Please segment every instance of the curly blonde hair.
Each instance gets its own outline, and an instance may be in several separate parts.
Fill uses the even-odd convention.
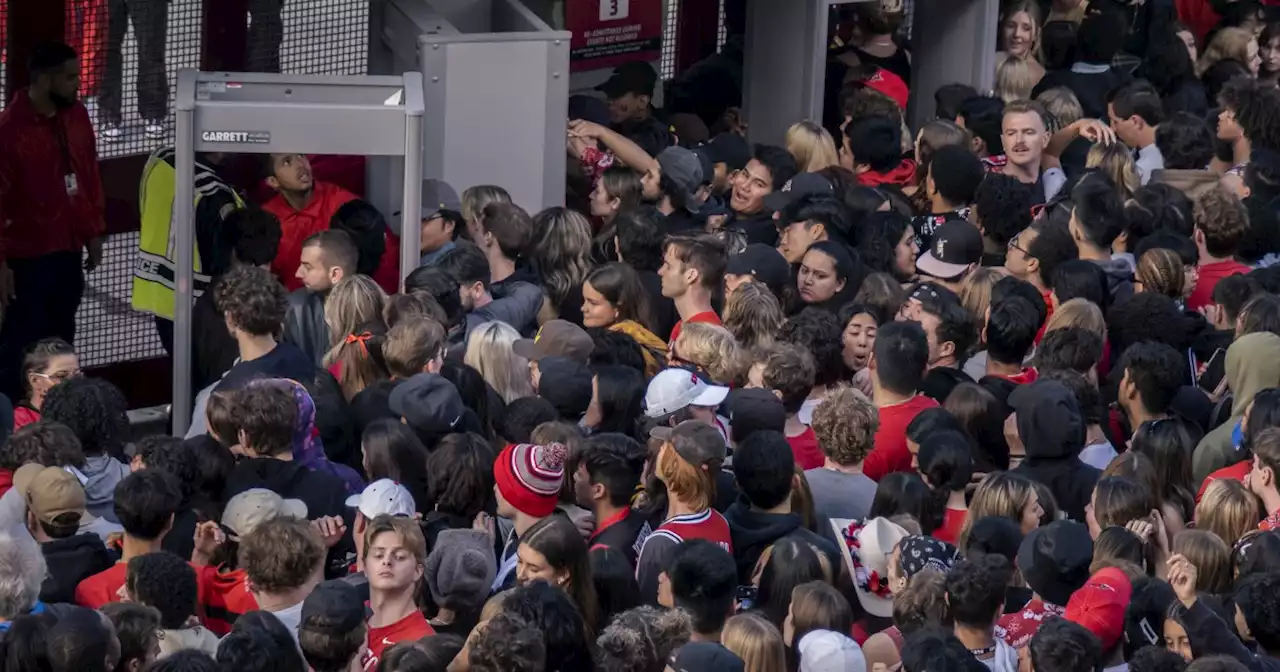
[[[739,285],[727,298],[723,315],[723,324],[734,336],[741,347],[749,350],[772,345],[787,319],[778,300],[766,286],[759,283],[750,282]]]
[[[714,382],[721,384],[731,384],[738,380],[746,369],[744,352],[730,331],[723,326],[706,323],[691,322],[683,325],[681,332],[672,346],[679,358],[704,370]]]
[[[861,463],[873,449],[875,436],[880,424],[877,410],[865,396],[851,388],[838,388],[825,395],[823,402],[814,409],[811,424],[823,453],[836,464],[851,466]]]

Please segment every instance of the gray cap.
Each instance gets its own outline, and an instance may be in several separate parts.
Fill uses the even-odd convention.
[[[431,596],[437,605],[456,609],[461,607],[479,609],[488,597],[496,572],[495,550],[492,543],[483,530],[462,530],[448,530],[440,532],[434,549],[425,561],[425,577]]]
[[[462,211],[460,199],[455,189],[447,183],[441,180],[431,179],[425,179],[422,184],[421,203],[421,216],[423,220],[430,219],[443,210]]]
[[[650,432],[651,437],[670,443],[680,457],[693,466],[700,466],[713,463],[718,464],[724,461],[727,455],[727,448],[724,438],[717,429],[706,423],[699,420],[686,420],[673,427],[655,426]]]
[[[707,181],[704,175],[702,162],[693,151],[677,146],[673,146],[665,149],[657,155],[657,159],[663,175],[667,177],[691,199],[695,192]]]

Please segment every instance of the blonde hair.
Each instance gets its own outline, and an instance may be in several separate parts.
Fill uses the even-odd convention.
[[[1030,98],[1032,91],[1039,80],[1037,73],[1030,63],[1028,59],[1019,58],[1008,54],[996,67],[995,88],[995,95],[1006,103]]]
[[[992,287],[1006,275],[1002,272],[994,268],[981,267],[970,273],[963,282],[960,293],[961,304],[980,328],[985,319],[986,312],[991,302]]]
[[[1018,13],[1028,13],[1033,31],[1032,46],[1027,56],[1038,60],[1040,57],[1042,29],[1043,24],[1038,3],[1034,0],[1018,0],[1009,4],[1002,12],[999,19],[998,34],[1001,49],[1007,53],[1007,45],[1003,45],[1003,37],[1004,25]]]
[[[1233,546],[1248,533],[1256,529],[1262,517],[1262,507],[1259,499],[1239,481],[1228,479],[1215,479],[1206,488],[1201,500],[1195,510],[1195,521],[1197,529],[1214,533],[1228,545]]]
[[[508,403],[520,398],[534,396],[530,379],[528,360],[514,353],[512,344],[521,338],[519,332],[505,322],[491,321],[479,325],[468,335],[464,363],[478,371],[486,382]]]
[[[1045,333],[1061,328],[1074,327],[1085,329],[1098,335],[1105,341],[1107,337],[1107,329],[1105,320],[1101,310],[1095,303],[1083,298],[1075,298],[1060,304],[1049,319],[1045,328]]]
[[[665,485],[670,496],[677,499],[694,510],[704,510],[709,507],[715,493],[715,484],[711,470],[699,465],[694,465],[684,460],[671,445],[668,450],[665,442],[657,457],[655,472],[657,476]]]
[[[339,382],[348,400],[372,383],[388,377],[380,347],[386,330],[383,320],[383,311],[387,296],[379,285],[367,276],[355,275],[342,279],[331,291],[324,305],[325,323],[329,330],[331,347],[322,360],[326,367],[339,365]]]
[[[1083,108],[1078,98],[1070,88],[1064,86],[1047,89],[1034,99],[1042,104],[1051,117],[1050,124],[1050,132],[1055,133],[1060,130],[1084,117]]]
[[[1127,201],[1133,197],[1133,193],[1141,186],[1140,177],[1132,154],[1126,146],[1118,141],[1110,144],[1095,144],[1089,149],[1086,160],[1086,169],[1097,169],[1115,184],[1122,201]]]
[[[787,672],[786,650],[781,633],[774,625],[758,613],[748,612],[731,617],[726,621],[721,634],[721,644],[742,659],[745,672]]]
[[[959,548],[964,549],[973,524],[985,517],[995,516],[1008,518],[1016,522],[1021,522],[1023,511],[1036,493],[1034,483],[1026,477],[1008,472],[1001,472],[990,475],[980,483],[975,491],[959,535],[957,539]]]
[[[1229,59],[1238,61],[1246,66],[1249,65],[1248,45],[1256,40],[1250,31],[1236,27],[1227,27],[1218,31],[1204,49],[1195,69],[1197,77],[1201,76],[1209,69],[1218,62]]]
[[[466,189],[461,197],[462,216],[466,222],[475,222],[479,220],[485,208],[489,205],[497,203],[511,204],[513,202],[509,193],[501,187],[492,185],[476,185]]]
[[[764,285],[753,282],[741,284],[727,297],[723,314],[723,325],[734,336],[741,347],[749,350],[773,344],[786,319],[778,300]]]
[[[825,128],[811,121],[806,120],[793,124],[788,130],[786,136],[786,148],[792,155],[801,172],[815,172],[830,167],[840,165],[834,140]]]
[[[679,358],[704,370],[714,382],[721,384],[731,384],[745,371],[745,354],[730,331],[723,326],[706,323],[691,322],[684,324],[679,335],[673,345],[674,350]]]
[[[1184,555],[1199,571],[1196,582],[1196,591],[1214,594],[1222,594],[1229,591],[1232,583],[1232,555],[1231,546],[1216,534],[1205,530],[1187,529],[1175,535],[1171,543],[1171,553]]]
[[[1182,299],[1186,281],[1186,275],[1184,265],[1178,253],[1165,248],[1153,248],[1146,251],[1139,260],[1135,275],[1137,281],[1142,283],[1144,291],[1153,292],[1176,299]]]

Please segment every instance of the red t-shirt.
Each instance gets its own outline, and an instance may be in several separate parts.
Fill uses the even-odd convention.
[[[76,588],[74,598],[77,605],[93,609],[98,609],[106,604],[120,602],[118,592],[125,582],[127,570],[127,563],[121,560],[108,569],[86,578],[81,581]]]
[[[1213,481],[1223,479],[1233,480],[1242,482],[1252,469],[1252,460],[1245,460],[1217,470],[1208,475],[1203,482],[1195,498],[1196,504],[1198,504],[1204,495],[1208,487]]]
[[[668,343],[674,343],[679,335],[684,322],[698,322],[722,325],[722,321],[714,311],[703,311],[692,316],[686,320],[679,321],[673,326],[670,338]]]
[[[825,463],[825,457],[821,449],[814,431],[811,427],[806,427],[804,432],[796,436],[788,436],[787,440],[791,447],[796,464],[804,470],[821,468]]]
[[[197,568],[199,600],[204,610],[204,626],[220,637],[229,633],[236,620],[243,614],[257,610],[259,606],[247,586],[247,573],[242,569],[223,573],[213,566],[205,566]]]
[[[907,445],[906,428],[920,411],[940,405],[936,401],[926,396],[917,394],[907,401],[879,408],[880,425],[875,437],[874,448],[863,463],[863,473],[873,480],[878,481],[885,475],[895,472],[911,472],[912,455]]]
[[[1212,296],[1213,291],[1219,281],[1224,278],[1232,275],[1249,273],[1252,269],[1233,260],[1227,260],[1218,262],[1198,265],[1199,277],[1186,303],[1188,310],[1196,310],[1213,303]]]
[[[434,630],[420,611],[416,611],[396,622],[381,628],[368,627],[368,651],[362,666],[367,671],[376,669],[385,650],[395,644],[404,641],[416,641],[425,637],[435,634]]]
[[[306,239],[315,234],[329,229],[332,218],[340,207],[359,197],[333,183],[317,181],[314,185],[312,198],[305,208],[297,211],[279,194],[263,205],[263,209],[280,219],[282,234],[277,254],[270,268],[290,292],[302,287],[302,281],[295,276],[300,264],[302,247]],[[386,292],[391,293],[398,291],[399,277],[399,239],[388,231],[385,237],[386,247],[379,264],[372,277]]]
[[[41,417],[41,413],[37,410],[25,405],[19,405],[14,410],[14,431],[28,425],[40,421]]]
[[[961,509],[945,508],[944,519],[942,526],[936,529],[931,535],[936,539],[952,544],[956,544],[960,532],[968,513],[967,509]]]

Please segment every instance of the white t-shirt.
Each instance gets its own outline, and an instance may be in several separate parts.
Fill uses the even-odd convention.
[[[298,633],[300,625],[303,602],[299,602],[298,604],[279,611],[269,611],[275,616],[286,626],[296,643],[298,642]]]
[[[1109,465],[1118,455],[1115,449],[1109,441],[1103,440],[1102,442],[1089,445],[1084,447],[1079,454],[1079,459],[1083,462],[1100,470],[1105,470]]]

